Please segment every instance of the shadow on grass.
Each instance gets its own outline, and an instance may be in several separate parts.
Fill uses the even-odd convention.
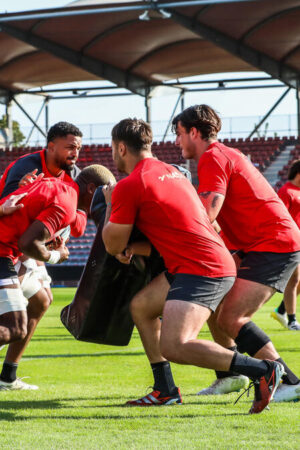
[[[136,352],[132,351],[132,352],[128,351],[124,352],[118,351],[114,351],[116,352],[87,353],[75,354],[60,354],[38,355],[27,355],[23,356],[23,360],[43,359],[60,358],[71,358],[92,357],[96,357],[117,356],[138,356],[145,355],[145,353],[141,351]]]

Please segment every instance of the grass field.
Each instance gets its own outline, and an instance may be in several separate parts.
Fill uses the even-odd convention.
[[[194,394],[213,380],[213,372],[193,367],[173,365],[175,379],[183,394],[184,405],[156,408],[130,408],[122,406],[126,400],[145,395],[147,387],[152,385],[152,376],[136,330],[128,347],[109,347],[75,341],[62,326],[59,319],[60,311],[72,298],[74,289],[54,289],[54,302],[41,322],[19,367],[18,376],[29,376],[28,383],[39,384],[39,391],[0,392],[0,449],[168,449],[236,449],[240,448],[279,449],[300,449],[300,403],[271,404],[271,409],[255,416],[247,416],[253,396],[252,391],[249,398],[245,396],[235,405],[236,394],[212,397],[199,397]],[[270,317],[270,311],[279,301],[278,295],[256,315],[255,320],[271,337],[284,359],[299,375],[300,371],[300,333],[285,330]],[[204,338],[211,338],[206,327],[200,335]],[[0,354],[3,361],[5,349]]]

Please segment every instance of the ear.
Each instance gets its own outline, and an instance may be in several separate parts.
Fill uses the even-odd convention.
[[[86,187],[86,192],[91,195],[93,195],[97,187],[96,186],[94,183],[88,183]]]
[[[54,142],[52,141],[50,141],[47,146],[47,148],[49,151],[53,151],[54,149]]]
[[[124,142],[120,142],[119,145],[119,153],[123,158],[126,155],[127,151],[127,150],[126,146]]]
[[[195,127],[191,127],[190,131],[190,135],[193,140],[197,139],[198,138],[202,139],[202,135],[200,131]]]

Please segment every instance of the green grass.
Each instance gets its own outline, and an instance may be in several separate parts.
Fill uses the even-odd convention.
[[[213,372],[193,367],[173,365],[173,371],[176,382],[181,388],[184,402],[182,406],[151,408],[130,408],[122,406],[126,400],[144,395],[147,387],[152,385],[152,376],[136,330],[128,347],[109,347],[75,341],[62,326],[59,319],[60,311],[64,305],[69,303],[74,293],[74,289],[54,289],[54,302],[41,322],[19,367],[18,376],[30,376],[28,382],[39,384],[39,391],[0,392],[0,449],[158,449],[236,449],[240,448],[279,449],[300,449],[300,403],[272,404],[270,410],[256,416],[247,416],[253,394],[243,396],[237,405],[232,404],[238,395],[233,394],[222,396],[202,398],[195,395],[199,389],[210,384],[214,376]],[[270,310],[280,301],[278,295],[256,315],[255,320],[270,336],[286,362],[299,374],[300,370],[300,333],[285,330],[270,317]],[[206,327],[200,334],[205,338],[211,338]],[[6,353],[1,350],[1,362]]]

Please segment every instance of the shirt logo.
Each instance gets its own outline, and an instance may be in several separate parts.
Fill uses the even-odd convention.
[[[178,171],[170,173],[157,177],[160,181],[164,181],[165,178],[172,179],[177,179],[175,178],[180,179],[185,178],[185,176]]]

